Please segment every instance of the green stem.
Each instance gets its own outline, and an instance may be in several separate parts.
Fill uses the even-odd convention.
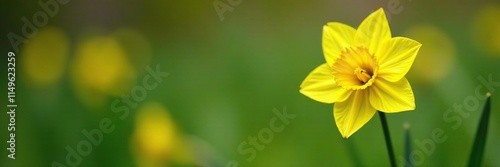
[[[396,167],[396,163],[393,149],[392,144],[388,127],[387,122],[385,115],[385,113],[378,111],[380,118],[383,130],[386,143],[387,149],[389,156],[390,162],[392,167]]]

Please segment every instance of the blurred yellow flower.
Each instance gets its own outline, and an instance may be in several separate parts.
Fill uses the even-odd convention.
[[[456,58],[455,52],[455,47],[453,42],[447,34],[442,30],[435,26],[431,25],[419,25],[410,28],[403,33],[403,35],[414,39],[426,44],[426,47],[419,49],[419,58],[415,60],[412,67],[412,71],[408,74],[408,78],[414,79],[414,82],[427,85],[432,85],[437,83],[443,80],[451,72]]]
[[[135,71],[127,57],[126,53],[118,42],[113,38],[105,36],[95,36],[86,38],[77,48],[75,54],[74,63],[71,76],[77,93],[82,101],[89,106],[95,107],[102,106],[108,96],[119,96],[126,91],[132,86],[132,81],[135,80],[136,75]]]
[[[415,109],[414,96],[410,84],[404,76],[409,70],[416,56],[421,44],[411,39],[402,37],[392,37],[384,10],[380,8],[365,19],[359,26],[357,30],[347,25],[336,22],[329,23],[323,27],[323,35],[322,44],[326,63],[319,66],[308,75],[300,86],[300,92],[314,100],[325,103],[335,103],[333,113],[336,124],[342,136],[347,139],[371,119],[377,110],[388,113],[411,110]]]
[[[488,53],[497,57],[500,57],[500,24],[499,20],[500,16],[500,4],[485,4],[478,12],[474,18],[472,24],[472,37],[477,46],[484,50]]]
[[[188,150],[185,142],[179,133],[173,120],[166,109],[159,103],[150,102],[139,108],[135,121],[135,128],[132,140],[132,146],[138,165],[142,167],[147,167],[166,166],[169,164],[187,164],[193,162]]]
[[[55,84],[60,79],[65,70],[66,65],[69,52],[69,44],[67,36],[61,29],[54,27],[47,27],[39,30],[39,31],[36,37],[28,41],[21,51],[23,58],[20,60],[27,78],[32,86],[46,87]]]

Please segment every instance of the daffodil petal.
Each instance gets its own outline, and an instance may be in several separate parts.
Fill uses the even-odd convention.
[[[325,59],[328,65],[331,66],[333,65],[335,59],[339,57],[342,50],[353,45],[354,43],[354,37],[356,33],[355,29],[347,25],[341,23],[335,22],[331,22],[323,27],[322,45]]]
[[[411,87],[407,79],[403,77],[400,81],[395,82],[391,82],[383,79],[377,79],[369,89],[370,95],[370,102],[372,106],[376,109],[380,111],[389,113],[413,110],[415,109],[415,104],[414,95]]]
[[[368,122],[373,116],[376,112],[375,108],[372,107],[369,101],[369,96],[368,98],[370,92],[366,90],[357,90],[351,94],[351,95],[346,101],[334,104],[334,109],[333,113],[336,124],[343,138],[348,138]]]
[[[384,43],[383,48],[376,54],[378,62],[380,67],[378,72],[378,76],[383,78],[391,82],[395,82],[400,80],[404,77],[411,67],[421,45],[420,43],[414,40],[408,38],[402,37],[396,37],[391,39]]]
[[[355,39],[355,43],[367,47],[372,54],[377,53],[377,50],[380,49],[380,45],[385,41],[391,39],[391,34],[390,29],[384,10],[381,8],[369,15],[359,26],[356,33]]]
[[[336,83],[332,74],[331,68],[325,63],[319,66],[310,73],[305,79],[302,83],[300,87],[300,92],[310,98],[317,101],[325,103],[329,103],[340,102],[344,101],[348,98],[352,91],[343,88]]]

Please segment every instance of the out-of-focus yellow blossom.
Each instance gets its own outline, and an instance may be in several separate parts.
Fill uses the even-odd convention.
[[[32,86],[43,87],[49,86],[55,84],[61,77],[65,70],[69,52],[69,42],[67,36],[60,28],[54,27],[47,27],[40,29],[35,37],[31,39],[26,43],[21,51],[23,57],[20,61],[20,65],[23,69],[28,81]]]
[[[132,150],[135,155],[138,166],[145,167],[152,167],[167,166],[170,164],[192,164],[193,161],[183,137],[178,131],[176,126],[172,118],[166,109],[161,104],[149,102],[151,103],[147,103],[138,110],[135,121],[135,127],[132,140]]]
[[[377,110],[388,113],[392,113],[411,110],[415,109],[414,96],[410,84],[404,76],[409,70],[416,56],[421,44],[411,39],[402,37],[392,37],[387,19],[384,10],[380,8],[365,19],[359,26],[357,30],[347,25],[336,22],[329,23],[323,27],[323,50],[326,63],[319,66],[310,73],[301,84],[300,89],[301,93],[317,101],[325,103],[335,103],[333,113],[336,124],[342,136],[347,139],[369,121]]]
[[[114,38],[102,36],[96,36],[87,38],[79,44],[76,50],[71,76],[77,93],[84,103],[91,106],[102,106],[108,96],[119,96],[124,92],[130,89],[132,82],[136,77],[136,73],[133,67],[131,66],[126,54],[121,46]]]
[[[426,47],[422,48],[419,52],[419,58],[415,60],[412,70],[408,75],[416,80],[414,81],[423,84],[434,84],[442,80],[446,76],[450,73],[454,63],[455,63],[455,49],[454,45],[452,41],[446,34],[438,28],[431,25],[419,25],[421,26],[416,26],[409,29],[403,33],[404,35],[419,41],[426,44]]]
[[[474,19],[472,23],[472,38],[479,47],[484,50],[488,52],[488,53],[497,57],[500,57],[500,20],[499,22],[500,14],[500,4],[487,4],[483,6],[485,7],[480,8]]]

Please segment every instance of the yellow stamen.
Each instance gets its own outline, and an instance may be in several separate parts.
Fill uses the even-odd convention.
[[[371,75],[365,70],[361,68],[357,67],[354,71],[354,74],[357,76],[358,80],[359,80],[364,83],[368,82],[371,78]]]

